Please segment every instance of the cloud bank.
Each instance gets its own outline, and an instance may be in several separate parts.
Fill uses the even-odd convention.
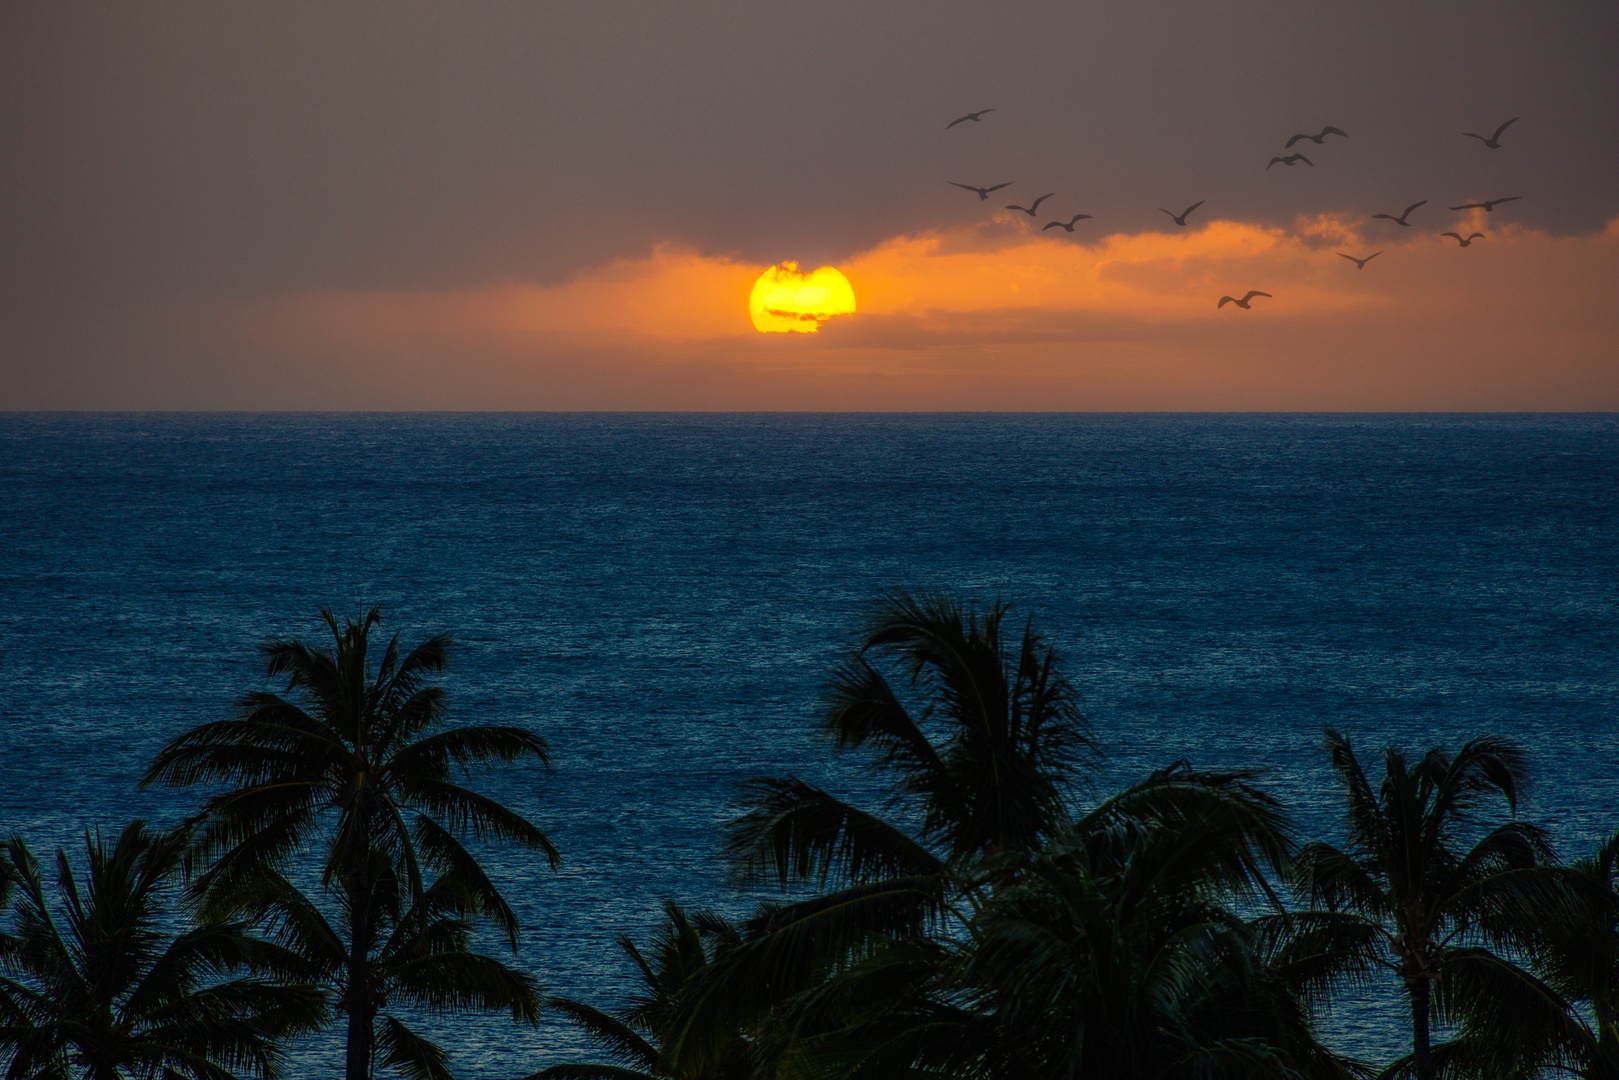
[[[765,266],[668,245],[588,270],[561,284],[526,283],[444,290],[325,290],[119,317],[79,333],[82,348],[140,347],[143,337],[180,343],[159,369],[108,381],[104,397],[151,407],[631,409],[998,409],[1607,410],[1619,408],[1619,316],[1610,294],[1619,273],[1619,220],[1597,234],[1561,238],[1478,212],[1454,218],[1459,231],[1488,234],[1464,251],[1450,238],[1327,216],[1299,219],[1290,228],[1218,219],[1184,230],[1053,237],[1007,214],[975,225],[893,237],[841,264],[858,297],[859,313],[827,322],[818,335],[760,335],[748,319],[748,293]],[[72,373],[74,354],[66,350],[13,393],[40,407],[97,394]],[[1270,292],[1247,312],[1216,301],[1251,289]],[[1338,253],[1362,256],[1384,252],[1361,270]]]

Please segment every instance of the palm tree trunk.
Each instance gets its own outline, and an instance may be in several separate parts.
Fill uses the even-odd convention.
[[[370,907],[370,884],[363,869],[354,884],[351,900],[351,936],[347,976],[346,998],[349,1017],[346,1048],[346,1080],[369,1080],[373,1038],[373,1011],[369,983]]]
[[[1433,1080],[1433,1069],[1430,1047],[1430,998],[1431,984],[1429,980],[1420,977],[1407,985],[1411,1000],[1413,1028],[1413,1053],[1415,1069],[1415,1080]]]

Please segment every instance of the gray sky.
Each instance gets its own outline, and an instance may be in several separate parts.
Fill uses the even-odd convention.
[[[1280,224],[1303,212],[1397,210],[1422,197],[1438,204],[1521,193],[1514,220],[1558,233],[1593,232],[1619,213],[1619,5],[1610,0],[1438,3],[949,2],[459,3],[91,4],[11,1],[0,6],[0,317],[0,374],[68,322],[161,305],[331,289],[434,288],[517,280],[548,282],[668,240],[755,261],[832,262],[896,234],[971,220],[985,208],[945,182],[1014,183],[994,205],[1058,191],[1047,209],[1091,212],[1105,229],[1169,228],[1158,208],[1208,199],[1206,212]],[[1331,123],[1352,137],[1301,147],[1318,167],[1263,170],[1289,134]],[[1461,137],[1518,115],[1505,153]],[[942,130],[961,111],[994,106],[983,123]]]

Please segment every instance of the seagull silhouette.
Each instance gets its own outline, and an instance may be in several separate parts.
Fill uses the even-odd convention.
[[[954,186],[974,192],[979,195],[981,201],[987,201],[990,193],[1011,185],[1012,182],[1007,182],[989,187],[976,187],[971,185],[952,182],[947,182]]]
[[[1372,219],[1385,219],[1390,220],[1401,226],[1409,227],[1409,222],[1405,219],[1413,210],[1425,204],[1428,200],[1424,199],[1407,207],[1400,216],[1396,216],[1383,213],[1371,215]]]
[[[1326,136],[1332,134],[1347,137],[1347,133],[1340,129],[1332,126],[1325,126],[1318,135],[1296,134],[1286,141],[1285,148],[1290,148],[1296,143],[1302,140],[1309,140],[1315,144],[1322,145]]]
[[[1239,307],[1246,310],[1250,309],[1250,303],[1252,299],[1258,296],[1271,297],[1271,294],[1256,290],[1250,290],[1240,299],[1227,295],[1222,297],[1217,305],[1217,309],[1222,308],[1228,302],[1235,304]]]
[[[1165,213],[1172,217],[1177,226],[1185,227],[1186,223],[1186,218],[1195,210],[1206,202],[1206,200],[1202,200],[1191,205],[1179,215],[1177,215],[1167,209],[1159,208]]]
[[[1007,205],[1005,208],[1009,210],[1015,210],[1023,212],[1032,217],[1036,216],[1038,206],[1045,200],[1053,196],[1056,193],[1048,193],[1034,200],[1030,206],[1026,207],[1015,205]]]
[[[947,124],[946,130],[950,128],[967,121],[979,122],[981,117],[989,112],[996,111],[995,109],[991,108],[969,113]]]
[[[1360,259],[1344,253],[1337,253],[1342,257],[1355,263],[1358,270],[1363,270],[1366,263],[1375,258],[1384,252],[1380,251]]]
[[[1491,136],[1487,138],[1476,133],[1463,132],[1464,136],[1478,139],[1487,147],[1493,150],[1500,148],[1499,138],[1506,129],[1520,117],[1514,117],[1500,125]]]
[[[1076,223],[1081,220],[1091,219],[1093,215],[1083,214],[1076,214],[1066,223],[1059,221],[1053,221],[1043,226],[1042,231],[1046,231],[1053,227],[1060,227],[1072,234]]]
[[[1446,232],[1439,235],[1455,238],[1461,247],[1468,247],[1474,239],[1481,238],[1485,238],[1485,234],[1475,232],[1464,238],[1456,232]]]
[[[1453,211],[1458,211],[1479,208],[1484,209],[1487,213],[1492,212],[1496,206],[1509,201],[1514,201],[1522,197],[1516,196],[1501,198],[1481,202],[1464,204],[1459,206],[1449,207]]]
[[[1280,163],[1290,168],[1301,161],[1314,168],[1313,162],[1300,152],[1283,157],[1273,157],[1270,162],[1266,167],[1266,171],[1275,164]]]

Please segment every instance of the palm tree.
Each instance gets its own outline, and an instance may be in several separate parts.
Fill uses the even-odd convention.
[[[373,1055],[374,980],[368,968],[381,945],[388,904],[410,909],[428,895],[430,878],[449,876],[516,944],[517,918],[462,840],[503,840],[541,851],[555,867],[559,855],[543,831],[498,802],[455,781],[472,763],[549,760],[545,740],[521,727],[491,725],[445,727],[445,694],[429,680],[445,668],[452,643],[443,635],[431,637],[403,656],[395,634],[371,670],[368,634],[382,619],[375,607],[357,621],[321,612],[333,639],[330,651],[292,640],[274,640],[262,647],[268,674],[286,679],[285,695],[258,691],[242,697],[236,717],[195,726],[162,748],[141,783],[230,785],[205,801],[198,817],[197,851],[211,863],[196,884],[212,912],[242,911],[241,889],[251,895],[268,872],[280,872],[295,856],[323,843],[320,884],[339,893],[348,924],[344,938],[349,949],[340,1002],[347,1015],[346,1077],[367,1080]],[[406,893],[400,900],[376,891],[382,866]]]
[[[369,1009],[376,1057],[381,1066],[398,1069],[408,1080],[452,1080],[444,1049],[412,1027],[405,1013],[387,1011],[393,1006],[433,1014],[472,1008],[509,1012],[513,1020],[532,1024],[538,1021],[540,1001],[533,979],[492,957],[473,952],[474,916],[480,908],[480,897],[452,872],[443,875],[414,897],[387,858],[377,855],[370,875],[373,943],[366,956],[365,984],[357,995],[351,980],[352,947],[347,935],[353,921],[342,917],[333,919],[283,875],[270,869],[237,887],[235,905],[265,927],[270,938],[298,960],[307,979],[325,989],[343,1008],[352,997],[362,997]],[[337,915],[349,915],[349,895],[337,890]]]
[[[526,1080],[751,1080],[760,1074],[751,1040],[732,1031],[728,1047],[711,1067],[691,1072],[672,1072],[660,1044],[676,1018],[679,1002],[687,987],[711,964],[715,954],[738,943],[737,929],[720,917],[709,912],[688,913],[672,900],[665,904],[665,917],[646,953],[625,935],[617,939],[620,947],[636,969],[641,988],[622,1008],[609,1013],[583,1002],[557,997],[547,998],[547,1006],[567,1015],[613,1060],[593,1063],[568,1063],[549,1066]]]
[[[1098,930],[1062,907],[1068,894],[1051,887],[1034,903],[1041,871],[1125,843],[1179,854],[1188,880],[1201,880],[1206,908],[1220,888],[1264,891],[1263,878],[1284,862],[1289,838],[1282,811],[1241,773],[1207,774],[1178,763],[1073,818],[1085,768],[1098,751],[1055,653],[1028,625],[1010,645],[1003,639],[1004,604],[978,615],[945,598],[894,593],[881,603],[860,650],[834,670],[824,725],[839,749],[867,748],[891,785],[886,812],[862,809],[797,778],[757,780],[747,786],[745,811],[731,826],[728,848],[742,882],[819,887],[820,895],[763,905],[734,946],[715,957],[684,991],[662,1048],[665,1059],[692,1070],[718,1060],[733,1032],[747,1032],[770,1050],[764,1057],[827,1075],[1064,1073],[1061,1055],[1033,1052],[1025,1030],[1010,1022],[1029,980],[1012,965],[1010,941],[1027,925],[1043,928],[1058,964]],[[1198,910],[1229,955],[1251,958],[1239,921],[1224,909]],[[1111,851],[1106,887],[1120,893],[1113,915],[1123,919],[1126,879],[1118,875],[1123,849]],[[1087,992],[1077,980],[1061,990],[1062,1007],[1048,1015],[1076,1017]],[[1276,986],[1254,961],[1252,985]],[[1133,1028],[1131,1038],[1155,1039],[1150,1025]],[[1015,896],[1033,905],[1020,916]],[[1089,1035],[1094,1057],[1103,1035]]]
[[[726,952],[693,982],[663,1049],[676,1069],[691,1071],[713,1064],[726,1051],[732,1032],[749,1030],[792,996],[811,990],[836,968],[892,943],[970,921],[979,860],[1001,853],[1032,850],[1067,824],[1067,802],[1096,748],[1072,685],[1060,673],[1056,652],[1028,626],[1009,643],[1004,636],[1005,603],[972,613],[947,597],[893,592],[877,604],[859,649],[833,670],[822,726],[839,751],[865,749],[889,782],[888,816],[855,805],[797,777],[755,779],[744,786],[744,810],[728,829],[727,851],[741,884],[814,883],[824,895],[782,904],[767,903],[743,929],[744,944]]]
[[[138,820],[127,825],[109,849],[99,834],[86,836],[87,864],[82,886],[63,850],[57,855],[59,904],[51,904],[37,863],[20,836],[7,845],[10,875],[18,887],[9,932],[0,936],[0,1044],[9,1060],[6,1077],[113,1079],[132,1076],[225,1080],[241,1072],[263,1077],[276,1076],[282,1038],[317,1028],[327,1015],[324,998],[314,987],[287,984],[274,977],[298,970],[298,962],[274,945],[248,937],[239,923],[205,922],[188,930],[172,931],[179,911],[167,903],[183,890],[178,875],[188,841],[184,834],[158,835]]]
[[[1557,872],[1553,883],[1563,888],[1563,902],[1544,906],[1535,912],[1534,966],[1544,981],[1524,977],[1515,995],[1489,1001],[1495,1013],[1463,1035],[1463,1070],[1482,1076],[1487,1070],[1474,1064],[1518,1061],[1525,1076],[1553,1066],[1591,1080],[1619,1080],[1619,833],[1614,833],[1591,856]]]
[[[1399,978],[1409,998],[1412,1029],[1411,1068],[1417,1080],[1433,1080],[1437,1065],[1430,1028],[1434,1018],[1480,1029],[1478,1010],[1522,997],[1532,977],[1501,954],[1528,947],[1534,936],[1534,915],[1561,901],[1547,869],[1552,857],[1542,829],[1515,819],[1487,828],[1482,815],[1489,800],[1499,799],[1514,814],[1526,783],[1524,754],[1514,743],[1490,735],[1469,741],[1453,755],[1436,747],[1412,763],[1394,747],[1385,750],[1383,783],[1374,789],[1345,736],[1326,730],[1327,750],[1347,795],[1347,845],[1343,848],[1315,842],[1300,849],[1295,868],[1296,889],[1312,910],[1272,920],[1277,965],[1310,1000],[1344,983],[1367,984],[1382,970]]]

